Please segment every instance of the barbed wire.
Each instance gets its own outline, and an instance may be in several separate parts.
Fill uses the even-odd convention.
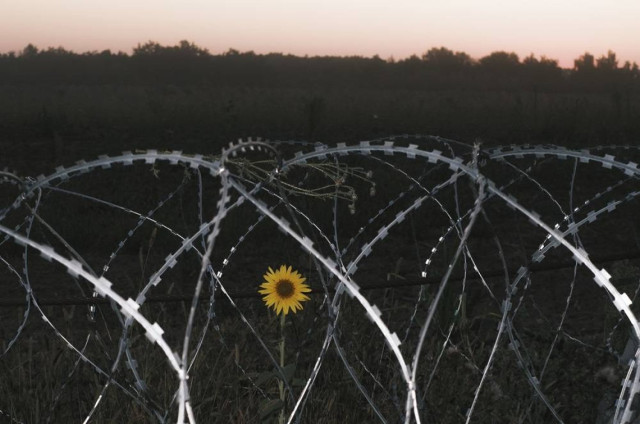
[[[441,280],[431,277],[423,279],[413,279],[409,276],[397,275],[398,281],[391,283],[387,282],[367,283],[361,286],[362,291],[385,289],[392,289],[408,287],[417,287],[438,284]],[[95,304],[110,304],[109,299],[92,297],[80,298],[70,298],[58,297],[56,298],[39,298],[38,303],[42,306],[79,306]],[[591,258],[594,264],[604,264],[614,262],[640,259],[640,252],[627,252],[615,254],[599,256]],[[544,265],[534,264],[529,268],[530,274],[549,272],[551,271],[572,269],[574,264],[567,261],[552,265]],[[163,303],[186,302],[192,301],[193,296],[183,295],[175,296],[150,296],[146,298],[146,303]],[[253,290],[244,292],[229,292],[229,297],[236,299],[262,299],[262,295]],[[13,299],[0,299],[0,307],[24,307],[24,298],[15,298]],[[503,271],[498,270],[483,272],[484,278],[493,278],[502,276]],[[620,284],[633,284],[637,280],[633,278],[617,278],[616,281]],[[326,291],[318,289],[312,289],[306,294],[311,295],[324,295]],[[463,276],[455,276],[450,279],[458,283],[463,281]],[[220,300],[224,297],[222,293],[216,293],[215,298]],[[480,277],[467,277],[468,281],[478,280]],[[334,294],[336,290],[328,287],[329,294]],[[507,272],[514,275],[518,270],[512,269]],[[199,302],[208,302],[208,299],[200,298]],[[232,281],[231,285],[235,285]]]
[[[7,361],[25,336],[31,315],[39,315],[49,332],[67,347],[74,360],[42,420],[52,420],[65,390],[84,365],[100,379],[98,394],[84,405],[84,422],[119,413],[104,406],[110,392],[121,393],[154,422],[195,423],[202,414],[201,397],[208,369],[200,364],[210,338],[232,352],[235,367],[260,400],[252,410],[264,420],[280,409],[289,423],[303,421],[311,396],[323,396],[318,382],[332,346],[337,354],[332,367],[342,366],[353,386],[353,397],[368,405],[370,418],[383,422],[425,422],[456,419],[482,421],[489,404],[500,404],[500,415],[567,423],[585,418],[583,409],[560,402],[572,385],[584,383],[584,374],[575,371],[559,383],[544,384],[559,358],[561,341],[608,354],[616,363],[623,389],[597,415],[622,424],[637,418],[635,398],[640,389],[638,366],[640,329],[632,303],[640,289],[639,242],[633,221],[637,214],[639,149],[631,146],[601,146],[587,151],[547,145],[514,145],[487,149],[437,137],[403,135],[349,145],[255,140],[237,141],[217,155],[185,154],[179,151],[142,150],[80,162],[31,179],[6,170],[0,173],[0,254],[4,295],[0,308],[25,308],[23,316],[11,334],[0,333],[4,345],[0,361]],[[312,284],[312,306],[300,313],[298,349],[291,367],[277,360],[257,304],[239,304],[256,298],[260,275],[277,262],[296,263]],[[254,352],[238,352],[223,336],[220,301],[233,312],[236,329],[254,341]],[[579,312],[595,301],[610,320],[601,348],[586,338],[598,331]],[[87,317],[75,320],[78,330],[68,328],[70,317],[42,309],[54,306],[88,306]],[[159,379],[144,363],[162,369],[159,357],[165,358],[162,379],[174,382],[168,396],[146,381]],[[28,422],[28,411],[0,402],[0,412],[14,422]],[[378,361],[358,353],[354,337],[366,328],[369,335],[360,349],[380,351]],[[518,375],[525,382],[510,409],[504,393]],[[264,384],[270,377],[282,381],[281,399],[274,399]],[[448,394],[438,376],[448,376],[464,389]],[[606,396],[605,386],[585,388],[589,396]],[[173,303],[185,306],[180,317],[167,309]],[[483,334],[472,341],[468,333],[473,326]],[[455,361],[462,361],[469,373],[461,373]],[[482,322],[492,322],[493,330],[484,328]],[[258,369],[274,369],[264,377]]]

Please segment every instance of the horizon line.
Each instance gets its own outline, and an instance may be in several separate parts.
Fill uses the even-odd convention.
[[[533,57],[539,60],[543,59],[556,62],[557,66],[562,69],[571,69],[574,67],[564,67],[560,66],[560,60],[543,54],[536,55],[532,52],[527,55],[520,56],[518,53],[504,49],[499,50],[495,50],[484,56],[478,57],[474,57],[464,51],[451,49],[445,46],[434,46],[420,53],[413,53],[404,57],[396,58],[393,54],[385,58],[378,54],[368,55],[350,54],[352,55],[329,54],[302,54],[280,51],[270,51],[266,53],[257,52],[253,49],[241,51],[233,47],[228,47],[227,50],[220,52],[212,52],[206,47],[197,44],[188,40],[184,39],[175,44],[162,44],[153,40],[148,40],[144,42],[138,42],[136,45],[129,48],[129,52],[121,50],[112,50],[111,48],[91,50],[79,51],[68,49],[61,45],[41,48],[35,44],[30,42],[25,46],[17,50],[10,50],[0,51],[0,55],[8,55],[12,53],[19,56],[24,50],[30,46],[35,47],[39,53],[57,49],[62,49],[67,52],[80,55],[87,54],[98,54],[109,51],[112,54],[123,54],[131,56],[135,54],[134,50],[147,44],[154,43],[164,48],[179,47],[181,42],[186,42],[197,48],[201,49],[212,56],[223,56],[230,52],[236,52],[239,54],[254,54],[258,56],[278,55],[295,57],[300,58],[346,58],[379,59],[385,62],[390,63],[402,61],[414,58],[421,58],[428,52],[433,49],[446,49],[456,54],[461,53],[466,55],[471,59],[476,62],[495,53],[502,53],[515,54],[518,58],[519,63],[522,63],[522,59]],[[592,55],[594,59],[605,58],[611,53],[615,54],[618,62],[623,64],[628,63],[632,66],[638,62],[627,60],[623,60],[617,57],[617,53],[609,48],[605,54],[596,55],[587,50],[579,56],[573,59],[573,62],[587,54]]]

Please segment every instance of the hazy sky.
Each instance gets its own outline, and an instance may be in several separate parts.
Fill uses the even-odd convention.
[[[62,46],[77,52],[108,49],[129,52],[136,44],[152,40],[169,46],[185,38],[217,54],[232,48],[242,51],[252,50],[258,53],[279,52],[300,55],[354,55],[404,58],[412,54],[420,55],[430,48],[443,46],[478,58],[498,50],[514,51],[522,58],[531,53],[557,59],[562,67],[571,67],[575,58],[588,51],[598,57],[610,50],[616,51],[621,64],[626,60],[640,62],[640,0],[334,0],[71,0],[0,0],[0,52],[19,51],[30,42],[41,48]]]

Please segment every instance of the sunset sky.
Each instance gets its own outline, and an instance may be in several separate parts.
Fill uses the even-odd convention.
[[[215,54],[234,48],[241,51],[253,50],[257,53],[279,52],[300,55],[355,55],[402,59],[412,54],[420,55],[430,48],[443,46],[456,51],[464,51],[476,59],[498,50],[514,51],[522,58],[531,53],[558,59],[561,67],[572,67],[574,59],[587,51],[598,57],[610,50],[616,52],[621,65],[625,60],[640,63],[640,0],[320,0],[78,0],[4,0],[0,6],[0,52],[19,51],[30,42],[40,48],[60,46],[78,52],[108,49],[130,53],[133,46],[151,40],[167,45],[174,45],[185,38]]]

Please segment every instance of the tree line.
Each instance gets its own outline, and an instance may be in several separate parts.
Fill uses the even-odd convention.
[[[30,44],[21,51],[0,54],[0,84],[172,84],[268,87],[338,88],[345,87],[435,90],[527,90],[551,92],[575,91],[589,92],[637,90],[640,85],[640,72],[636,63],[625,62],[620,64],[615,52],[609,51],[599,58],[587,52],[575,59],[573,69],[560,68],[557,60],[531,54],[521,60],[516,53],[497,51],[479,59],[442,47],[432,48],[420,56],[414,55],[402,60],[355,56],[343,57],[327,56],[303,57],[279,53],[259,54],[231,49],[221,54],[211,54],[208,50],[184,39],[175,46],[165,46],[153,41],[137,45],[131,54],[107,50],[76,53],[61,47],[42,49]]]

